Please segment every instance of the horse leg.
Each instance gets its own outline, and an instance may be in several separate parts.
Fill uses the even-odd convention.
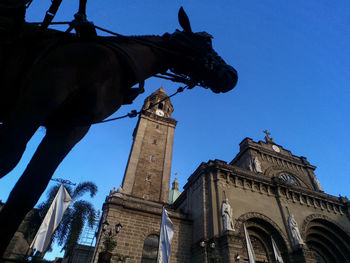
[[[46,109],[41,107],[41,104],[22,99],[14,106],[12,111],[8,115],[4,122],[0,127],[0,178],[4,177],[7,174],[15,167],[20,160],[26,148],[27,143],[47,117],[51,109]]]
[[[16,125],[12,126],[5,123],[0,126],[0,178],[1,178],[10,172],[17,164],[20,160],[26,148],[27,143],[33,135],[40,125],[33,122],[28,126],[24,125],[18,126]]]
[[[57,130],[48,128],[45,136],[36,151],[29,164],[11,192],[7,201],[0,213],[0,258],[4,253],[6,248],[26,215],[34,206],[38,201],[48,184],[55,170],[61,162],[70,151],[85,135],[89,131],[89,126],[87,127],[81,127]]]
[[[27,143],[47,117],[49,111],[46,111],[33,103],[29,103],[23,100],[19,102],[0,127],[0,178],[4,177],[7,174],[15,167],[20,160],[26,148]]]
[[[72,87],[76,87],[76,81],[74,74],[66,76],[65,71],[58,73],[53,69],[46,70],[41,67],[30,72],[30,77],[25,81],[26,87],[16,100],[16,104],[12,106],[7,114],[3,124],[1,125],[0,134],[0,179],[14,168],[20,160],[28,142],[39,127],[44,124],[49,117],[72,93]],[[41,77],[45,74],[45,78]]]

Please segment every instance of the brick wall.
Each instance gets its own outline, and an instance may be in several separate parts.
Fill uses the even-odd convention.
[[[115,225],[119,223],[123,226],[120,232],[116,237],[117,245],[112,254],[121,254],[125,256],[129,256],[128,263],[137,263],[141,262],[144,242],[149,235],[154,234],[159,236],[160,232],[162,209],[162,204],[154,202],[133,198],[124,199],[112,197],[104,206],[104,215],[112,230]],[[179,263],[190,262],[189,259],[191,256],[190,251],[192,239],[192,225],[190,220],[182,218],[185,216],[173,211],[168,210],[174,226],[174,235],[171,247],[171,263]],[[98,243],[98,251],[101,251],[103,239],[102,237]],[[117,257],[113,255],[112,262],[117,262]],[[94,261],[97,262],[97,255]]]

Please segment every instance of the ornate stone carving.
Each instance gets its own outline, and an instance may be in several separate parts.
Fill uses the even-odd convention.
[[[258,158],[259,157],[254,157],[252,161],[252,167],[254,172],[257,173],[262,173],[261,164],[261,163]]]

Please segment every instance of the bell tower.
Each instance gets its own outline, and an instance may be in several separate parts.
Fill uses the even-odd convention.
[[[146,98],[136,127],[133,134],[133,143],[123,181],[122,186],[118,192],[147,200],[168,203],[172,155],[173,148],[174,132],[177,121],[170,117],[173,111],[173,107],[169,99],[163,100],[168,97],[163,88],[162,87]]]

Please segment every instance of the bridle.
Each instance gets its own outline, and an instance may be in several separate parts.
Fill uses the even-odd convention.
[[[180,41],[176,39],[173,35],[178,35],[183,34],[188,42],[192,41],[184,33],[180,32],[176,32],[172,34],[167,33],[161,36],[166,42],[168,42],[165,46],[161,45],[156,42],[150,40],[144,39],[137,37],[128,37],[118,34],[114,34],[123,39],[128,39],[128,41],[132,41],[149,47],[156,50],[159,50],[175,58],[180,58],[184,60],[190,61],[195,64],[204,64],[208,63],[210,57],[214,57],[215,53],[207,55],[206,57],[198,59],[198,56],[192,55],[190,51],[193,51],[193,53],[199,53],[193,48],[188,52],[189,48],[184,41]],[[202,81],[192,78],[190,75],[186,74],[177,73],[173,68],[168,69],[173,73],[165,72],[159,73],[153,76],[155,77],[164,79],[179,83],[182,83],[192,87],[196,86],[200,86],[207,89],[208,87]],[[207,66],[209,67],[213,67],[212,64]],[[180,46],[180,49],[175,47]],[[212,63],[215,61],[212,58]]]
[[[169,44],[165,46],[161,45],[154,41],[143,39],[140,37],[129,37],[115,33],[120,39],[124,39],[128,41],[137,43],[142,45],[147,46],[153,49],[161,51],[173,57],[181,58],[182,59],[186,59],[193,62],[197,61],[200,63],[196,57],[188,54],[184,54],[183,52],[172,49],[175,45],[169,45]],[[174,73],[170,67],[171,73],[165,72],[159,73],[153,76],[155,77],[164,79],[179,83],[182,83],[188,85],[202,86],[204,88],[208,88],[204,86],[198,81],[193,79],[189,76],[184,74]],[[125,49],[122,53],[128,54],[129,57],[131,57]],[[120,49],[124,49],[119,45],[118,45]],[[170,42],[174,40],[172,40],[165,40]],[[161,36],[163,38],[165,37]]]

